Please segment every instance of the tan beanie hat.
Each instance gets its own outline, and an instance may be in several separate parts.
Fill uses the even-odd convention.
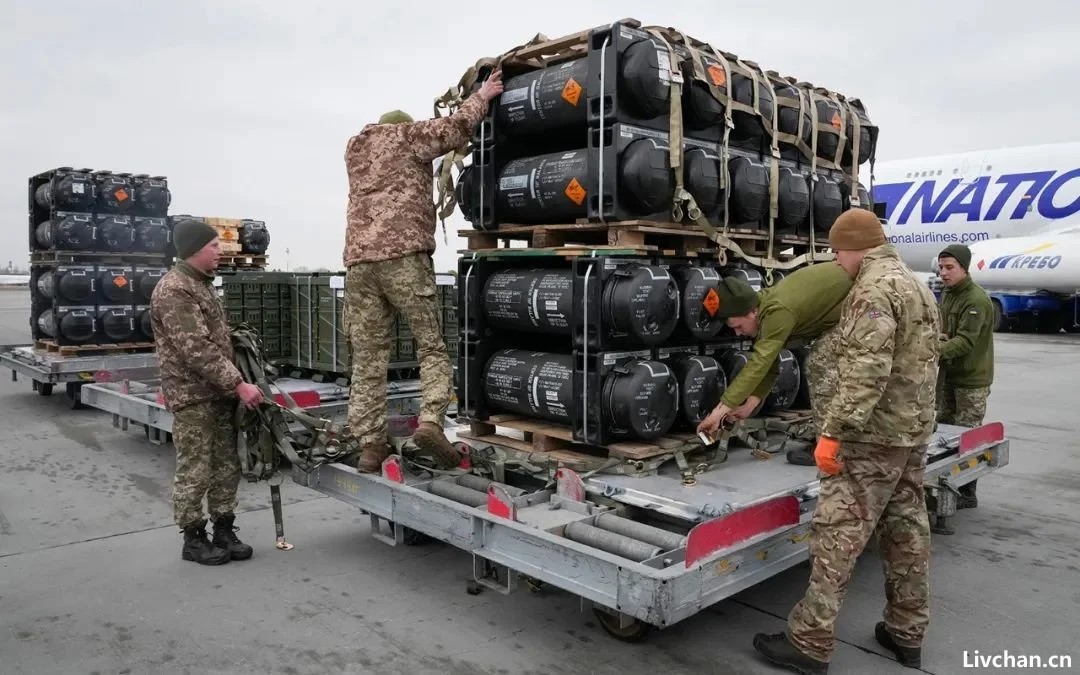
[[[840,215],[830,229],[829,238],[830,247],[834,250],[864,250],[885,244],[886,240],[884,230],[877,216],[871,211],[860,208],[851,208]]]

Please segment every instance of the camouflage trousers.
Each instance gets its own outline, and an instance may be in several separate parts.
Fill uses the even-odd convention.
[[[788,619],[788,637],[799,649],[815,659],[829,661],[834,648],[835,622],[856,562],[872,535],[877,536],[884,569],[886,601],[884,619],[890,633],[904,646],[921,646],[929,619],[929,578],[930,529],[922,485],[926,459],[926,446],[906,448],[843,442],[838,454],[843,466],[839,474],[820,478],[821,490],[812,520],[809,540],[811,575],[806,595],[792,610]]]
[[[419,422],[435,422],[441,428],[453,393],[453,373],[443,333],[432,259],[430,255],[420,253],[397,259],[352,265],[346,271],[343,325],[349,339],[352,371],[348,418],[349,429],[362,446],[370,444],[387,444],[388,434],[386,394],[387,373],[390,361],[391,329],[397,311],[404,317],[416,341],[422,392],[422,403]]]
[[[985,416],[987,401],[990,391],[990,387],[980,387],[964,388],[951,386],[946,382],[939,383],[937,420],[941,423],[950,424],[967,427],[975,427],[981,425]]]
[[[819,436],[823,421],[823,413],[831,398],[838,388],[837,351],[840,333],[834,328],[823,332],[812,344],[805,362],[807,380],[814,426],[814,437]]]
[[[237,452],[237,431],[234,419],[236,402],[228,399],[193,404],[175,412],[172,432],[176,455],[176,467],[173,484],[173,505],[175,522],[181,529],[204,518],[203,501],[205,496],[208,514],[212,520],[232,513],[237,503],[237,493],[241,475],[240,461]]]

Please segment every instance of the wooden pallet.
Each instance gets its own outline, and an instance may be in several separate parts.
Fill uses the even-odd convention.
[[[59,345],[53,340],[35,340],[35,348],[51,353],[57,353],[63,356],[89,356],[103,354],[128,353],[137,353],[154,351],[156,345],[152,342],[142,342],[70,345]]]
[[[458,436],[466,441],[485,442],[504,446],[528,453],[544,453],[552,459],[564,462],[594,461],[599,457],[617,458],[630,461],[647,460],[669,454],[678,449],[701,444],[694,433],[671,433],[652,442],[616,442],[603,447],[576,442],[570,427],[513,415],[500,414],[492,416],[485,422],[471,422],[469,432],[459,432]],[[523,432],[524,440],[516,438],[500,431],[499,427]]]
[[[219,268],[227,268],[231,267],[238,268],[263,269],[267,264],[267,255],[250,255],[246,254],[238,255],[223,254],[219,260]]]
[[[640,220],[629,220],[612,223],[585,222],[536,225],[521,225],[505,224],[494,230],[461,229],[458,234],[468,240],[468,248],[460,252],[482,252],[514,248],[512,242],[523,242],[527,248],[582,247],[608,247],[629,248],[652,252],[698,255],[715,253],[718,245],[698,226],[676,223]],[[768,235],[759,230],[747,228],[728,228],[728,236],[738,241],[767,241]]]
[[[543,68],[551,65],[584,56],[588,49],[587,43],[589,34],[593,29],[591,28],[556,38],[544,40],[518,50],[503,61],[502,66],[504,70],[515,73],[533,69]],[[637,28],[642,25],[638,20],[631,18],[624,18],[620,22],[631,27]]]

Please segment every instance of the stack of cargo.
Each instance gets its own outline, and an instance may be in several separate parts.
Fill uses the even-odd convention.
[[[459,266],[459,412],[474,422],[514,415],[569,426],[576,441],[593,445],[656,440],[669,433],[692,431],[747,362],[753,340],[737,338],[719,315],[718,285],[724,277],[740,276],[756,288],[782,280],[785,270],[803,264],[824,247],[829,228],[843,211],[856,205],[871,209],[858,167],[873,158],[878,133],[859,100],[777,74],[671,29],[649,28],[629,19],[573,36],[517,49],[501,58],[505,87],[466,152],[472,162],[460,173],[453,197],[474,229],[493,232],[512,226],[559,226],[642,222],[695,233],[723,231],[728,242],[705,251],[648,246],[629,249],[478,250],[464,255]],[[777,380],[761,411],[786,410],[807,397],[801,367],[806,352],[782,351]],[[782,266],[774,255],[782,246],[800,246],[811,255]],[[740,245],[769,253],[740,257]],[[682,186],[693,200],[678,199]]]
[[[153,338],[149,316],[150,295],[169,265],[170,232],[167,213],[171,197],[166,177],[62,167],[29,178],[29,239],[31,263],[31,331],[33,339],[44,346],[60,348],[107,348],[150,346]]]
[[[221,293],[229,321],[234,325],[245,323],[259,332],[265,358],[280,365],[313,374],[348,377],[352,371],[347,335],[343,327],[344,273],[301,273],[241,271],[222,275]],[[416,343],[408,324],[400,314],[396,314],[390,331],[391,345],[388,367],[392,374],[407,374],[419,366]],[[457,353],[457,320],[455,308],[456,292],[453,275],[439,274],[437,280],[441,312],[440,318],[449,353]]]
[[[841,212],[853,205],[868,205],[868,193],[858,181],[858,167],[872,159],[878,135],[861,101],[784,76],[670,29],[645,29],[631,19],[584,33],[578,41],[558,40],[551,49],[526,47],[503,62],[505,89],[473,140],[472,163],[462,173],[455,193],[463,214],[476,230],[493,230],[507,224],[564,224],[583,220],[610,223],[631,220],[671,222],[677,175],[671,168],[670,140],[675,118],[681,140],[681,180],[710,226],[779,234],[822,237]],[[678,92],[671,85],[681,79]]]
[[[260,220],[195,216],[188,214],[181,214],[170,217],[170,229],[179,221],[189,219],[205,222],[215,228],[219,235],[219,245],[222,253],[219,269],[225,271],[240,269],[265,269],[267,262],[266,254],[270,243],[270,234],[265,222]]]

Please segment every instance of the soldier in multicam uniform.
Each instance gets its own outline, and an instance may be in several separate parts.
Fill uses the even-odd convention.
[[[713,435],[726,417],[744,419],[753,415],[772,388],[778,373],[778,355],[782,349],[797,342],[813,341],[807,363],[807,373],[816,434],[820,432],[823,397],[835,390],[834,331],[842,305],[852,285],[852,280],[842,268],[832,263],[820,263],[803,268],[786,277],[774,287],[764,289],[759,293],[737,276],[725,278],[718,288],[720,303],[717,315],[724,318],[737,335],[755,337],[753,351],[748,363],[728,386],[716,407],[698,426],[697,431]],[[813,466],[813,456],[808,447],[787,452],[788,462]]]
[[[971,257],[970,248],[956,243],[947,247],[939,255],[939,275],[945,286],[941,299],[940,308],[944,329],[940,350],[941,366],[939,376],[938,405],[938,422],[974,428],[982,424],[994,374],[994,310],[992,302],[986,292],[972,280],[968,273]],[[957,509],[977,507],[976,480],[959,488],[960,496],[957,501]]]
[[[934,428],[940,321],[934,296],[900,260],[872,211],[851,208],[840,216],[829,233],[839,263],[854,280],[837,327],[839,384],[825,411],[822,434],[814,451],[820,477],[820,493],[812,520],[809,545],[811,573],[807,594],[790,612],[787,632],[771,635],[757,634],[753,646],[771,662],[802,673],[826,673],[834,647],[835,621],[856,561],[872,535],[877,534],[885,577],[886,603],[883,621],[875,625],[875,638],[905,666],[921,667],[921,646],[929,619],[928,565],[930,529],[922,484],[927,447]]]
[[[234,525],[238,486],[241,478],[235,420],[237,399],[250,409],[261,404],[263,397],[260,388],[244,381],[235,364],[229,328],[222,303],[211,282],[221,256],[216,229],[198,220],[183,220],[175,225],[173,237],[178,261],[156,286],[151,297],[151,318],[165,406],[173,413],[173,441],[177,452],[173,491],[174,520],[183,533],[182,559],[213,565],[250,558],[254,550],[236,537]],[[212,541],[208,539],[202,502],[204,497],[215,528]]]
[[[459,465],[460,455],[443,433],[443,423],[453,390],[452,368],[443,336],[432,259],[436,219],[433,198],[433,160],[465,144],[487,112],[489,102],[502,92],[501,72],[497,70],[450,117],[417,122],[401,111],[386,113],[377,124],[369,124],[349,140],[344,154],[350,189],[343,260],[346,270],[343,323],[351,344],[352,372],[348,420],[351,435],[360,443],[359,471],[378,472],[389,452],[386,413],[386,380],[390,360],[391,328],[396,311],[405,318],[416,341],[422,391],[422,407],[413,440],[420,450],[432,455],[441,469]]]

